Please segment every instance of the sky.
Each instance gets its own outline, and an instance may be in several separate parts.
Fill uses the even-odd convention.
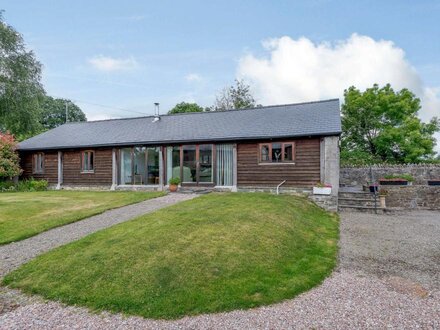
[[[181,101],[195,102],[203,106],[210,106],[221,89],[233,83],[236,78],[243,79],[250,84],[258,103],[265,105],[311,101],[332,98],[343,98],[343,90],[352,85],[364,89],[373,85],[390,83],[397,89],[408,87],[422,100],[421,118],[425,121],[435,115],[440,116],[440,1],[330,1],[322,0],[300,1],[116,1],[37,1],[3,0],[0,4],[5,20],[23,35],[28,48],[33,50],[43,66],[43,83],[48,95],[72,99],[86,114],[89,120],[135,116],[154,113],[154,102],[160,102],[161,112],[165,112]]]

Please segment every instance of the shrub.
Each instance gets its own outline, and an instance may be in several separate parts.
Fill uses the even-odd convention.
[[[0,133],[0,178],[6,179],[10,179],[21,174],[21,170],[19,164],[19,157],[16,151],[16,142],[13,135],[6,133]]]
[[[414,178],[409,174],[391,174],[389,175],[385,175],[384,178],[387,179],[404,179],[410,182],[414,181]]]
[[[180,178],[176,177],[174,177],[170,179],[169,182],[170,185],[176,185],[180,184]]]
[[[47,190],[48,186],[48,181],[44,180],[35,180],[34,178],[30,178],[30,179],[23,180],[15,184],[11,181],[8,181],[0,182],[0,191],[2,192],[21,191],[19,192],[39,191],[43,191]]]

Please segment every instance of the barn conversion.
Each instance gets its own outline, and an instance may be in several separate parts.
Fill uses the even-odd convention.
[[[339,136],[341,132],[340,110],[339,99],[313,102],[260,107],[252,109],[154,116],[106,120],[66,124],[21,142],[19,148],[24,177],[31,177],[48,180],[49,184],[59,189],[66,187],[105,187],[109,189],[136,188],[166,189],[169,178],[180,177],[182,187],[206,187],[236,190],[257,189],[272,189],[285,180],[284,189],[291,188],[309,189],[319,181],[333,185],[333,194],[337,194],[339,179]]]

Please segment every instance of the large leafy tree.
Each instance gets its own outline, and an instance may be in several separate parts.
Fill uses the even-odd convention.
[[[40,121],[43,129],[51,129],[59,126],[63,124],[67,121],[68,122],[79,122],[87,120],[86,116],[82,110],[76,105],[69,100],[65,99],[56,99],[49,96],[45,96],[41,104]],[[67,118],[66,117],[66,104],[67,106]]]
[[[342,121],[343,131],[341,139],[341,161],[356,163],[364,163],[383,162],[398,163],[419,162],[434,159],[435,139],[432,135],[440,129],[439,119],[434,118],[428,123],[423,123],[418,117],[418,112],[421,108],[419,99],[408,89],[403,89],[399,91],[394,91],[389,84],[381,88],[375,84],[372,88],[368,88],[363,92],[353,86],[343,92],[345,99],[342,109]]]
[[[10,179],[21,174],[21,170],[19,164],[19,157],[16,151],[16,143],[12,134],[6,133],[0,133],[0,179]]]
[[[37,61],[33,52],[26,49],[22,36],[13,28],[4,22],[2,12],[0,12],[0,130],[5,131],[9,131],[15,135],[20,139],[31,135],[39,131],[40,127],[38,118],[39,114],[39,104],[44,94],[44,90],[41,82],[41,64]]]
[[[236,109],[243,109],[257,107],[256,102],[252,94],[250,86],[242,80],[235,80],[235,84],[225,88],[217,95],[213,107],[206,109],[209,111],[220,111]]]
[[[203,112],[204,110],[202,107],[195,103],[192,103],[182,102],[177,104],[167,113],[170,114],[184,113],[195,112]]]

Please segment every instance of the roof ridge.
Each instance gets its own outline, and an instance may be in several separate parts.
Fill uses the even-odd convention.
[[[232,109],[212,111],[192,112],[185,113],[167,114],[163,114],[159,117],[165,117],[189,115],[206,114],[223,113],[233,111],[233,112],[253,110],[263,109],[270,108],[275,108],[289,106],[304,105],[309,104],[322,103],[334,101],[339,101],[339,98],[334,98],[330,99],[320,100],[314,101],[310,101],[295,103],[278,104],[248,108],[240,109]],[[154,118],[154,115],[150,115],[146,116],[139,116],[133,117],[115,118],[105,119],[82,122],[68,122],[58,127],[60,127],[65,125],[74,124],[94,123],[101,122],[123,120],[130,120],[148,118]]]

